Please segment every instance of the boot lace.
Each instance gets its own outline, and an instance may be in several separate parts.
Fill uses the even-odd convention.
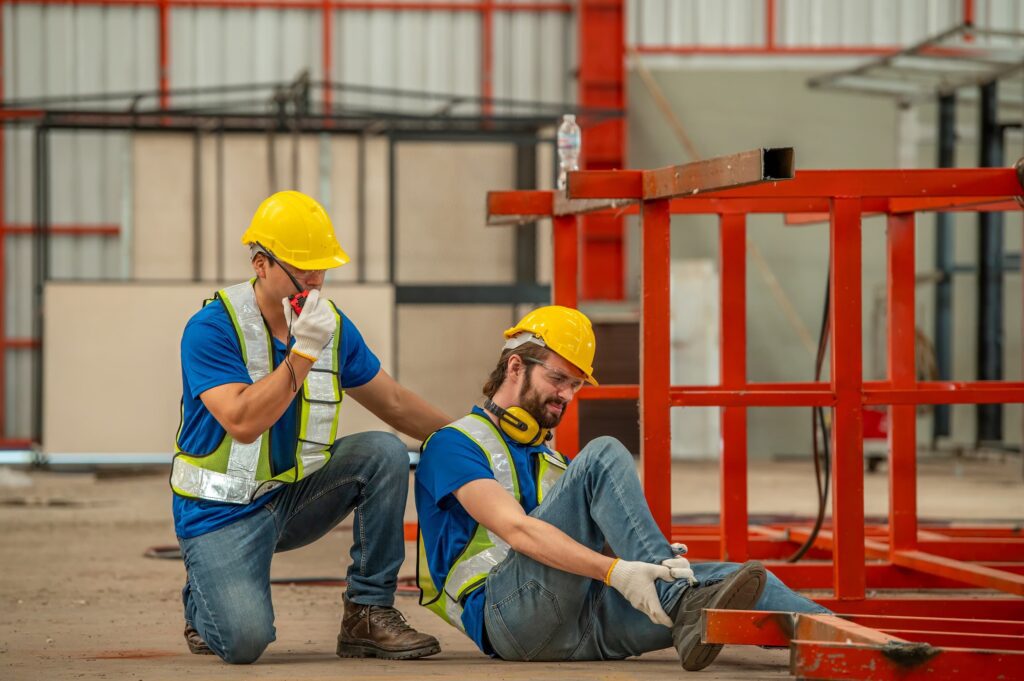
[[[392,607],[377,606],[372,609],[371,618],[373,623],[383,628],[398,632],[409,631],[413,629],[409,626],[401,612]]]

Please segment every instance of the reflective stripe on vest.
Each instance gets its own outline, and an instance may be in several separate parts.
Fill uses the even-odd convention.
[[[252,443],[239,443],[226,434],[221,444],[213,453],[203,456],[190,455],[177,448],[171,475],[171,485],[175,492],[187,496],[231,503],[246,504],[284,484],[295,482],[311,474],[327,463],[337,431],[342,394],[337,363],[341,329],[341,318],[338,314],[335,331],[313,365],[302,387],[295,467],[271,478],[268,433],[263,433]],[[253,284],[249,281],[219,291],[218,295],[231,319],[239,341],[243,360],[253,384],[271,372],[272,338],[267,330],[256,300]]]
[[[461,618],[465,599],[484,583],[489,572],[506,558],[510,548],[506,542],[478,523],[469,542],[453,563],[444,579],[442,591],[438,591],[430,572],[423,545],[422,532],[419,536],[418,563],[418,579],[421,591],[420,603],[465,633]],[[521,497],[517,474],[508,446],[488,418],[477,414],[470,414],[446,426],[457,430],[475,442],[485,455],[497,482],[520,503]],[[567,468],[567,461],[561,455],[538,452],[537,481],[538,504]]]

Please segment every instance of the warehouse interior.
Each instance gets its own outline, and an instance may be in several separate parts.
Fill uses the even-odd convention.
[[[211,677],[318,678],[351,673],[360,677],[667,678],[683,673],[672,648],[621,661],[513,662],[489,659],[458,631],[417,605],[416,522],[412,472],[396,604],[412,625],[437,637],[443,652],[420,661],[338,659],[332,651],[352,539],[352,516],[316,544],[275,556],[272,572],[277,639],[255,665],[241,669],[192,654],[181,638],[183,569],[167,480],[182,412],[181,329],[215,291],[253,276],[240,236],[264,197],[296,189],[321,202],[351,263],[329,272],[324,288],[395,380],[454,418],[477,404],[505,330],[538,306],[578,306],[595,325],[597,386],[585,386],[555,434],[554,446],[570,457],[594,437],[613,435],[632,453],[655,521],[668,539],[688,544],[691,562],[760,559],[784,582],[846,618],[857,630],[795,619],[774,629],[755,617],[704,621],[728,643],[707,678],[906,678],[1024,678],[1024,292],[1020,256],[1024,238],[1024,6],[1014,0],[245,0],[0,0],[0,523],[6,534],[0,554],[0,677],[14,679]],[[560,189],[556,131],[566,113],[582,128],[581,163]],[[398,431],[352,399],[344,400],[339,433]],[[399,432],[415,467],[421,441]],[[884,646],[917,646],[901,660]]]

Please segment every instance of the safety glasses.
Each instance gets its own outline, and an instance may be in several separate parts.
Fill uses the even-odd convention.
[[[545,378],[557,389],[562,390],[567,388],[574,394],[578,392],[583,386],[585,382],[584,379],[576,378],[568,375],[563,372],[551,367],[543,361],[535,358],[525,356],[521,356],[521,359],[531,364],[539,365],[546,370]]]

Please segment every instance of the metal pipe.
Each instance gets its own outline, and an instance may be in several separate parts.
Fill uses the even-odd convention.
[[[48,212],[48,202],[49,188],[48,184],[49,168],[48,130],[44,122],[37,127],[35,134],[34,155],[35,181],[34,204],[34,220],[36,231],[34,242],[35,251],[34,296],[35,313],[33,323],[35,331],[34,335],[41,345],[35,353],[33,406],[35,410],[33,434],[35,442],[41,442],[43,433],[43,360],[44,324],[43,312],[44,306],[44,288],[47,277],[49,217]]]
[[[224,281],[224,223],[226,219],[226,210],[224,194],[225,174],[224,143],[224,131],[221,127],[217,133],[215,154],[216,178],[216,204],[217,216],[215,230],[216,245],[214,250],[216,259],[215,264],[215,273],[216,281],[220,282]]]
[[[936,363],[939,380],[950,380],[952,376],[953,322],[952,304],[953,300],[953,288],[952,273],[955,266],[955,236],[952,213],[938,212],[935,219],[935,251],[934,255],[935,269],[939,277],[935,287],[935,313],[933,334],[936,356]],[[956,93],[951,93],[938,98],[938,152],[937,167],[950,168],[955,166],[955,150],[956,134],[955,127]],[[938,438],[950,436],[951,431],[950,406],[940,405],[935,407],[932,426],[932,441],[934,446]]]
[[[202,210],[202,136],[200,128],[196,128],[193,137],[193,216],[192,271],[192,281],[199,282],[202,278],[201,264]]]
[[[537,284],[537,227],[535,222],[521,224],[515,228],[515,281],[520,284]],[[515,147],[516,155],[516,189],[535,189],[537,184],[536,162],[537,164],[536,144],[517,143]]]
[[[356,221],[357,243],[357,283],[363,283],[367,282],[367,247],[366,243],[367,231],[366,219],[367,209],[367,200],[366,196],[367,186],[366,176],[367,170],[366,151],[367,143],[367,133],[364,132],[357,137],[356,172]]]
[[[978,321],[977,334],[977,380],[1001,380],[1003,376],[1003,275],[1002,271],[1004,219],[1001,212],[983,212],[978,215],[978,281],[977,304]],[[999,167],[1003,165],[1004,147],[1002,130],[998,121],[998,84],[994,81],[982,86],[980,90],[981,109],[980,114],[980,167]],[[1002,405],[986,404],[976,407],[976,444],[1002,441]]]

